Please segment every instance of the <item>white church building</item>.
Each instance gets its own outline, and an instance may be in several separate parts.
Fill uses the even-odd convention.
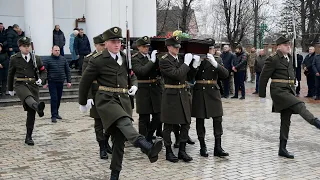
[[[156,0],[0,0],[0,22],[2,22],[6,28],[14,24],[18,24],[25,33],[26,36],[30,37],[30,31],[35,49],[37,55],[44,56],[50,55],[53,42],[53,30],[55,25],[60,25],[60,29],[63,31],[66,38],[66,44],[64,48],[65,54],[69,54],[69,41],[70,35],[75,27],[83,28],[90,41],[93,50],[93,37],[114,26],[119,26],[123,31],[123,35],[125,38],[126,28],[126,22],[127,20],[130,31],[130,35],[133,37],[150,36],[156,36]]]

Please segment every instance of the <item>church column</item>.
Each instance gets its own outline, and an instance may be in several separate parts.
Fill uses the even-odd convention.
[[[28,37],[32,36],[33,41],[36,54],[40,56],[46,56],[51,54],[51,50],[53,43],[53,31],[54,27],[53,22],[53,4],[52,0],[24,0],[24,6],[25,28],[25,32]]]

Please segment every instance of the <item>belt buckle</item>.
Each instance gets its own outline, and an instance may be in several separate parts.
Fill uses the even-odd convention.
[[[122,92],[125,93],[125,89],[122,89]]]
[[[207,80],[207,84],[210,84],[210,80]]]
[[[29,81],[33,80],[31,79],[33,78],[28,78]]]

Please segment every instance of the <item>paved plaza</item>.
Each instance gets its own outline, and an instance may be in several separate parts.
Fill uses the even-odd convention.
[[[129,144],[126,145],[122,171],[119,178],[123,180],[190,180],[235,179],[320,179],[320,131],[306,122],[299,115],[293,115],[288,145],[288,150],[295,154],[295,159],[291,160],[278,157],[277,152],[278,151],[280,115],[271,113],[272,102],[269,96],[266,104],[261,104],[257,96],[251,95],[253,88],[248,88],[246,100],[228,99],[222,99],[225,113],[223,120],[224,132],[222,144],[224,149],[231,154],[226,158],[213,157],[213,150],[214,142],[211,119],[206,121],[207,133],[207,144],[210,156],[205,158],[199,156],[199,141],[194,145],[187,145],[187,150],[194,159],[191,163],[182,162],[172,163],[165,160],[164,147],[156,163],[150,164],[147,157]],[[18,180],[23,179],[43,179],[48,180],[55,179],[64,180],[75,179],[79,180],[86,179],[94,179],[101,180],[109,178],[110,155],[108,160],[99,160],[98,148],[93,127],[93,120],[86,114],[79,113],[78,103],[62,103],[60,113],[64,119],[55,124],[51,123],[50,114],[50,105],[47,105],[44,118],[37,118],[34,134],[35,147],[24,145],[26,115],[21,106],[7,107],[0,108],[0,179]],[[320,102],[303,98],[307,106],[316,116],[320,117]],[[195,120],[192,121],[190,135],[196,141]],[[134,126],[137,127],[137,114],[134,114]]]

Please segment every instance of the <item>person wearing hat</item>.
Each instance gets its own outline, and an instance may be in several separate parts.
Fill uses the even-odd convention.
[[[214,156],[220,156],[218,157],[228,156],[229,154],[224,151],[221,146],[221,137],[223,133],[222,127],[222,123],[223,109],[221,99],[220,88],[218,84],[218,78],[226,79],[229,75],[229,71],[223,67],[221,59],[220,63],[215,60],[219,58],[219,56],[215,56],[215,50],[214,46],[210,46],[209,51],[206,58],[202,61],[195,76],[196,83],[193,88],[192,107],[192,111],[191,115],[196,118],[196,129],[198,137],[200,144],[200,155],[204,157],[208,157],[207,149],[205,141],[205,129],[204,120],[207,119],[212,118],[213,124],[214,133],[215,141],[214,152]]]
[[[240,45],[238,45],[235,50],[236,52],[236,57],[232,63],[233,66],[232,69],[234,72],[234,76],[235,92],[233,97],[230,98],[238,98],[239,89],[241,89],[241,93],[242,97],[239,99],[245,99],[245,84],[244,84],[246,76],[247,62],[247,56],[243,49],[244,48]]]
[[[36,111],[40,117],[44,117],[44,110],[45,106],[44,102],[39,102],[39,86],[41,86],[45,83],[47,76],[47,72],[39,56],[35,56],[36,59],[33,58],[30,52],[31,39],[27,37],[22,37],[18,41],[20,52],[17,53],[11,56],[9,65],[8,80],[8,90],[10,95],[12,96],[16,93],[23,104],[24,110],[27,111],[27,118],[26,122],[27,132],[25,140],[25,143],[33,146],[34,142],[32,138],[32,134],[34,126],[35,121],[35,117]],[[37,65],[35,68],[35,64]],[[13,87],[15,84],[15,88]]]
[[[137,90],[136,76],[131,76],[128,67],[128,63],[125,54],[120,51],[122,35],[122,30],[118,27],[114,27],[107,30],[103,34],[103,39],[105,43],[106,50],[97,53],[91,58],[81,79],[79,87],[79,96],[80,112],[86,112],[91,106],[91,102],[87,102],[88,93],[93,82],[96,80],[99,86],[95,98],[95,105],[104,127],[112,136],[113,146],[112,158],[110,167],[111,171],[111,179],[118,179],[122,167],[122,163],[124,152],[124,145],[126,139],[136,147],[143,149],[143,151],[148,157],[151,163],[158,161],[158,154],[162,148],[162,140],[156,139],[153,144],[147,141],[145,137],[139,134],[132,124],[132,108],[130,98],[129,96],[134,96]],[[132,86],[130,89],[128,80],[131,81]]]
[[[112,150],[108,142],[109,141],[110,135],[104,130],[103,126],[102,121],[98,113],[94,101],[95,103],[95,96],[99,86],[96,81],[92,83],[91,88],[88,95],[88,102],[91,103],[92,107],[90,110],[90,117],[94,118],[94,126],[96,137],[96,139],[99,145],[100,149],[100,158],[103,159],[108,159],[108,153],[112,154]],[[105,49],[104,44],[105,41],[103,39],[102,34],[99,35],[93,38],[94,45],[96,49],[96,50],[91,53],[84,58],[82,69],[83,73],[87,67],[88,64],[91,59],[95,54],[100,53]]]
[[[279,113],[281,118],[280,133],[280,142],[278,154],[280,156],[293,159],[294,155],[288,152],[286,148],[288,137],[292,114],[298,114],[309,123],[320,129],[320,123],[319,119],[314,117],[314,115],[307,110],[305,104],[294,95],[296,95],[295,86],[295,66],[291,54],[291,47],[290,40],[282,36],[276,39],[277,49],[276,53],[267,58],[264,66],[261,73],[259,83],[259,95],[261,102],[265,102],[266,94],[266,88],[269,80],[271,77],[270,92],[273,103],[272,112]]]
[[[145,36],[136,40],[136,45],[139,52],[132,55],[132,67],[134,72],[137,77],[138,86],[139,88],[136,95],[136,111],[139,115],[139,133],[145,136],[149,142],[152,142],[152,138],[154,133],[157,129],[160,123],[161,102],[162,92],[162,88],[159,80],[161,77],[161,75],[159,67],[159,63],[156,56],[157,50],[152,50],[151,56],[148,54],[150,45],[150,37]],[[152,115],[152,119],[150,123],[150,115]]]
[[[181,48],[181,42],[179,37],[174,36],[165,40],[165,44],[169,52],[163,55],[159,61],[159,65],[161,73],[165,83],[164,88],[162,99],[161,110],[161,120],[164,124],[163,135],[164,142],[166,149],[166,160],[173,162],[177,162],[179,158],[186,162],[192,161],[192,157],[189,156],[186,152],[186,144],[188,140],[188,133],[190,128],[191,118],[191,102],[187,88],[186,81],[191,80],[187,77],[192,77],[200,63],[200,57],[189,53],[185,54],[184,60],[178,58],[179,49]],[[178,158],[173,154],[171,146],[172,144],[171,137],[171,133],[176,125],[180,125],[179,149]],[[191,64],[192,59],[194,59],[193,63]]]

